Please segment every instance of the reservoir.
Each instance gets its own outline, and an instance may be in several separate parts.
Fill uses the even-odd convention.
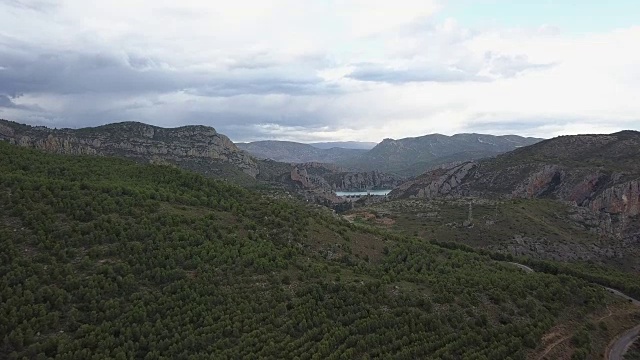
[[[364,191],[348,192],[338,191],[337,190],[336,195],[341,197],[350,196],[365,196],[369,194],[373,196],[385,196],[393,190],[389,189],[387,190],[374,190]]]

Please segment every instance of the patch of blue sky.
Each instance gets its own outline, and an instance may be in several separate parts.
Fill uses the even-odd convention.
[[[581,34],[608,31],[635,26],[640,26],[640,0],[475,0],[446,0],[442,9],[437,15],[437,19],[453,18],[463,26],[474,28],[499,27],[507,27],[511,28],[551,26],[557,28],[564,33]]]

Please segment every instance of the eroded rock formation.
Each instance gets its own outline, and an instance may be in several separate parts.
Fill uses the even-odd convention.
[[[242,170],[245,174],[254,177],[258,174],[258,166],[252,157],[237,148],[229,138],[210,127],[202,126],[188,126],[176,128],[162,128],[135,122],[118,123],[93,128],[77,129],[51,129],[44,127],[33,127],[2,120],[0,120],[0,139],[19,145],[57,153],[83,155],[122,156],[144,162],[160,162],[181,164],[190,169],[209,174],[211,169],[221,164],[230,164]]]

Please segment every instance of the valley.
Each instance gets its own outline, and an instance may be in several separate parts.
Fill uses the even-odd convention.
[[[640,299],[638,228],[635,197],[637,134],[622,133],[587,142],[607,150],[595,152],[581,145],[559,158],[547,149],[585,139],[553,139],[491,158],[440,166],[415,177],[406,178],[376,171],[355,172],[326,163],[287,163],[256,159],[210,128],[161,129],[135,123],[76,130],[33,128],[5,122],[0,130],[0,232],[5,250],[2,271],[3,292],[0,355],[11,358],[58,354],[81,357],[90,353],[102,357],[131,358],[150,353],[154,357],[275,357],[284,353],[302,358],[361,357],[510,359],[598,359],[608,352],[611,341],[640,322],[640,309],[602,287],[610,287]],[[511,262],[536,270],[531,274],[504,262]],[[338,195],[360,194],[348,202]],[[165,332],[167,328],[179,329],[179,336]]]
[[[162,1],[0,0],[0,360],[373,360],[640,360],[640,47],[640,1],[377,0],[303,1]]]

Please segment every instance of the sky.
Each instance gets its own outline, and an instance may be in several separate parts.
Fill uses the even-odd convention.
[[[230,0],[126,0],[95,1],[77,0],[0,0],[0,118],[36,125],[77,128],[124,121],[137,121],[164,127],[198,124],[212,126],[236,142],[270,139],[307,142],[356,140],[378,142],[385,138],[402,138],[434,133],[451,134],[469,132],[545,137],[583,133],[609,133],[625,129],[640,130],[640,9],[640,0],[314,0]]]

